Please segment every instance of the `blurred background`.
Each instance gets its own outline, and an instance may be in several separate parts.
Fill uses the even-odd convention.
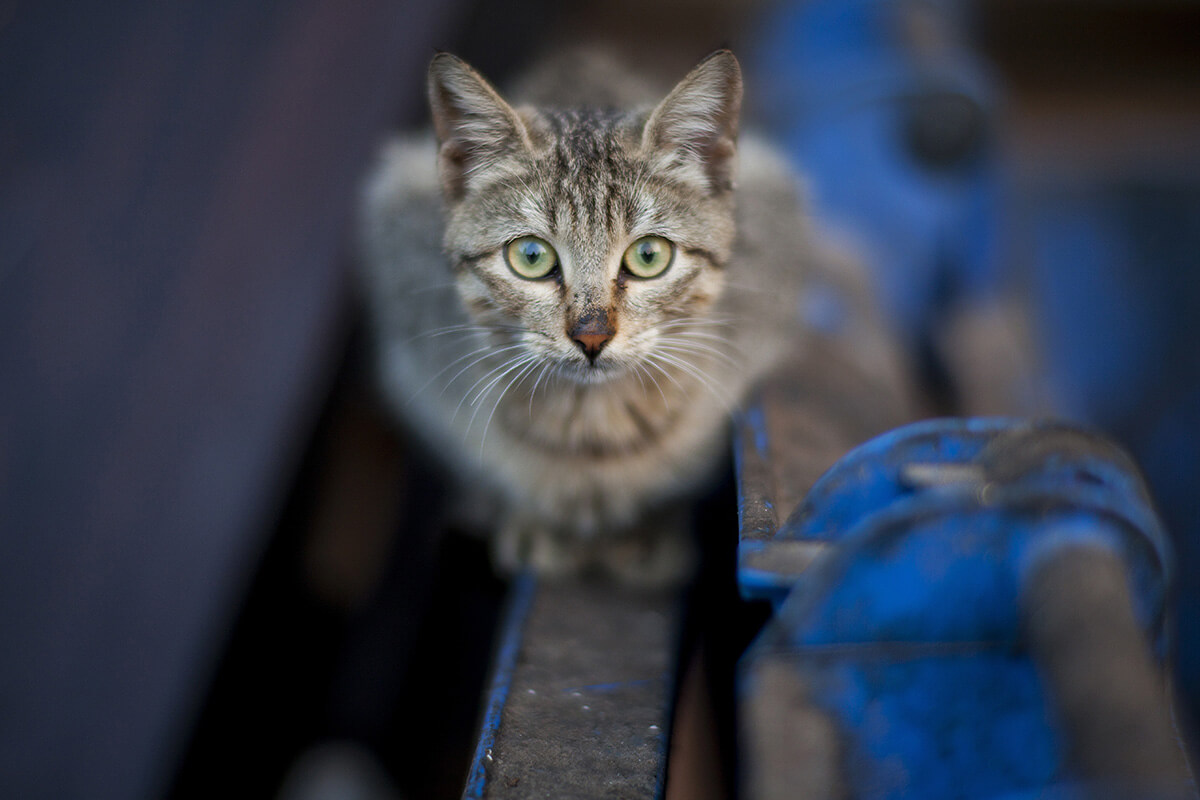
[[[505,593],[476,541],[441,534],[439,478],[412,447],[387,434],[366,389],[350,265],[355,190],[387,130],[424,124],[423,69],[435,48],[456,51],[501,85],[537,56],[570,44],[603,43],[667,87],[712,48],[733,45],[746,70],[746,119],[784,145],[805,174],[821,229],[858,253],[872,270],[879,299],[921,370],[933,409],[944,414],[1055,414],[1113,434],[1140,460],[1178,550],[1177,684],[1192,720],[1200,706],[1200,358],[1192,319],[1200,309],[1200,6],[1184,0],[765,0],[513,1],[144,0],[9,2],[0,8],[0,796],[30,798],[271,797],[305,783],[296,759],[324,741],[359,742],[341,758],[372,757],[361,773],[413,797],[458,797],[469,756],[496,614]]]

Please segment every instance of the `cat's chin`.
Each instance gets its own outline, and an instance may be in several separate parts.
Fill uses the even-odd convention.
[[[626,369],[616,365],[602,362],[595,364],[583,364],[573,363],[567,368],[562,371],[563,375],[568,377],[577,383],[585,385],[596,385],[606,383],[619,377],[626,373]]]

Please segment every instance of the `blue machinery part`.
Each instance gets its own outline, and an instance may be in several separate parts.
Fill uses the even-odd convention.
[[[956,540],[950,552],[945,540],[969,529],[976,535],[1021,540],[1004,544],[1006,558],[1024,558],[1026,548],[1041,547],[1046,530],[1055,530],[1055,540],[1069,540],[1071,529],[1091,526],[1090,539],[1110,538],[1127,552],[1148,592],[1154,579],[1153,601],[1161,607],[1169,547],[1134,466],[1116,447],[1097,437],[1057,423],[1029,423],[999,419],[950,419],[919,422],[893,430],[850,451],[815,483],[804,499],[767,542],[746,540],[741,548],[754,553],[800,543],[839,543],[843,560],[861,559],[880,547],[878,539],[902,531],[935,553],[964,553],[964,545]],[[739,582],[748,599],[770,599],[777,610],[794,585],[795,576],[786,571],[772,572],[760,556],[754,568],[742,567]],[[989,565],[998,554],[988,550]]]
[[[837,798],[1195,798],[1159,669],[1168,645],[1171,554],[1136,470],[1121,450],[1098,436],[1061,424],[992,419],[926,421],[897,428],[851,451],[823,475],[769,537],[762,528],[770,501],[743,488],[740,583],[745,596],[770,600],[777,612],[742,659],[739,706],[742,724],[744,795],[755,800]],[[478,748],[464,798],[663,796],[679,600],[672,592],[644,593],[604,584],[540,583],[526,576],[514,586]],[[753,477],[769,431],[744,422],[739,428],[740,484]]]
[[[968,4],[954,0],[811,0],[773,5],[760,24],[748,63],[757,100],[752,110],[801,165],[813,195],[813,210],[822,227],[849,234],[869,265],[878,300],[901,334],[914,343],[926,335],[952,293],[989,291],[995,279],[997,171],[990,139],[997,90],[986,68],[968,44],[964,21]]]
[[[1026,313],[1038,332],[1040,372],[1034,385],[989,408],[1004,413],[1051,412],[1118,435],[1143,466],[1179,547],[1181,604],[1178,678],[1190,699],[1193,716],[1200,716],[1200,577],[1200,499],[1194,488],[1200,479],[1200,351],[1194,346],[1193,319],[1200,304],[1200,278],[1195,255],[1200,246],[1200,181],[1196,159],[1157,145],[1155,135],[1110,137],[1097,131],[1096,142],[1121,142],[1101,157],[1041,156],[1016,170],[998,158],[991,129],[1003,104],[1003,90],[971,44],[971,15],[985,4],[963,0],[804,0],[770,5],[748,50],[754,112],[805,169],[820,222],[849,232],[871,268],[879,299],[910,345],[939,330],[940,318],[957,299],[988,307],[997,288],[1028,292]],[[1085,3],[1065,3],[1081,22],[1089,17]],[[1126,3],[1130,12],[1150,4]]]
[[[821,478],[771,539],[746,536],[739,579],[745,596],[770,599],[778,613],[743,659],[742,700],[750,797],[952,798],[1092,796],[1094,787],[1131,789],[1131,796],[1189,796],[1187,767],[1175,738],[1167,703],[1146,640],[1160,659],[1165,653],[1171,555],[1136,470],[1120,450],[1097,436],[1057,424],[979,419],[926,421],[897,429],[853,450]],[[811,564],[798,581],[792,556],[799,544],[812,548]],[[771,571],[771,547],[780,547],[782,570]]]

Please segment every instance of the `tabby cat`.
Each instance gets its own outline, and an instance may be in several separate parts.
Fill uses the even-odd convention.
[[[439,53],[429,66],[428,87],[434,132],[392,142],[367,184],[362,217],[362,268],[383,392],[393,411],[447,461],[465,489],[496,504],[492,553],[500,568],[560,574],[599,568],[632,583],[664,583],[685,574],[691,562],[686,502],[713,478],[727,450],[729,416],[754,380],[798,343],[797,300],[811,245],[792,174],[783,158],[751,136],[738,137],[742,82],[738,61],[726,50],[708,56],[656,104],[644,104],[644,84],[601,58],[554,65],[525,82],[536,105],[511,105],[473,69],[452,54]]]

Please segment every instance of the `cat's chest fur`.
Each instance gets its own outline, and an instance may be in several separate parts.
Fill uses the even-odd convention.
[[[557,387],[543,392],[518,391],[506,396],[498,403],[495,434],[479,432],[485,463],[492,469],[514,473],[504,482],[512,486],[518,502],[536,504],[569,524],[580,508],[589,508],[594,519],[579,520],[579,529],[600,525],[623,527],[635,523],[638,507],[684,493],[713,468],[715,451],[723,444],[725,432],[719,423],[728,408],[721,399],[710,394],[689,375],[651,380],[645,377],[617,379],[610,385]]]

